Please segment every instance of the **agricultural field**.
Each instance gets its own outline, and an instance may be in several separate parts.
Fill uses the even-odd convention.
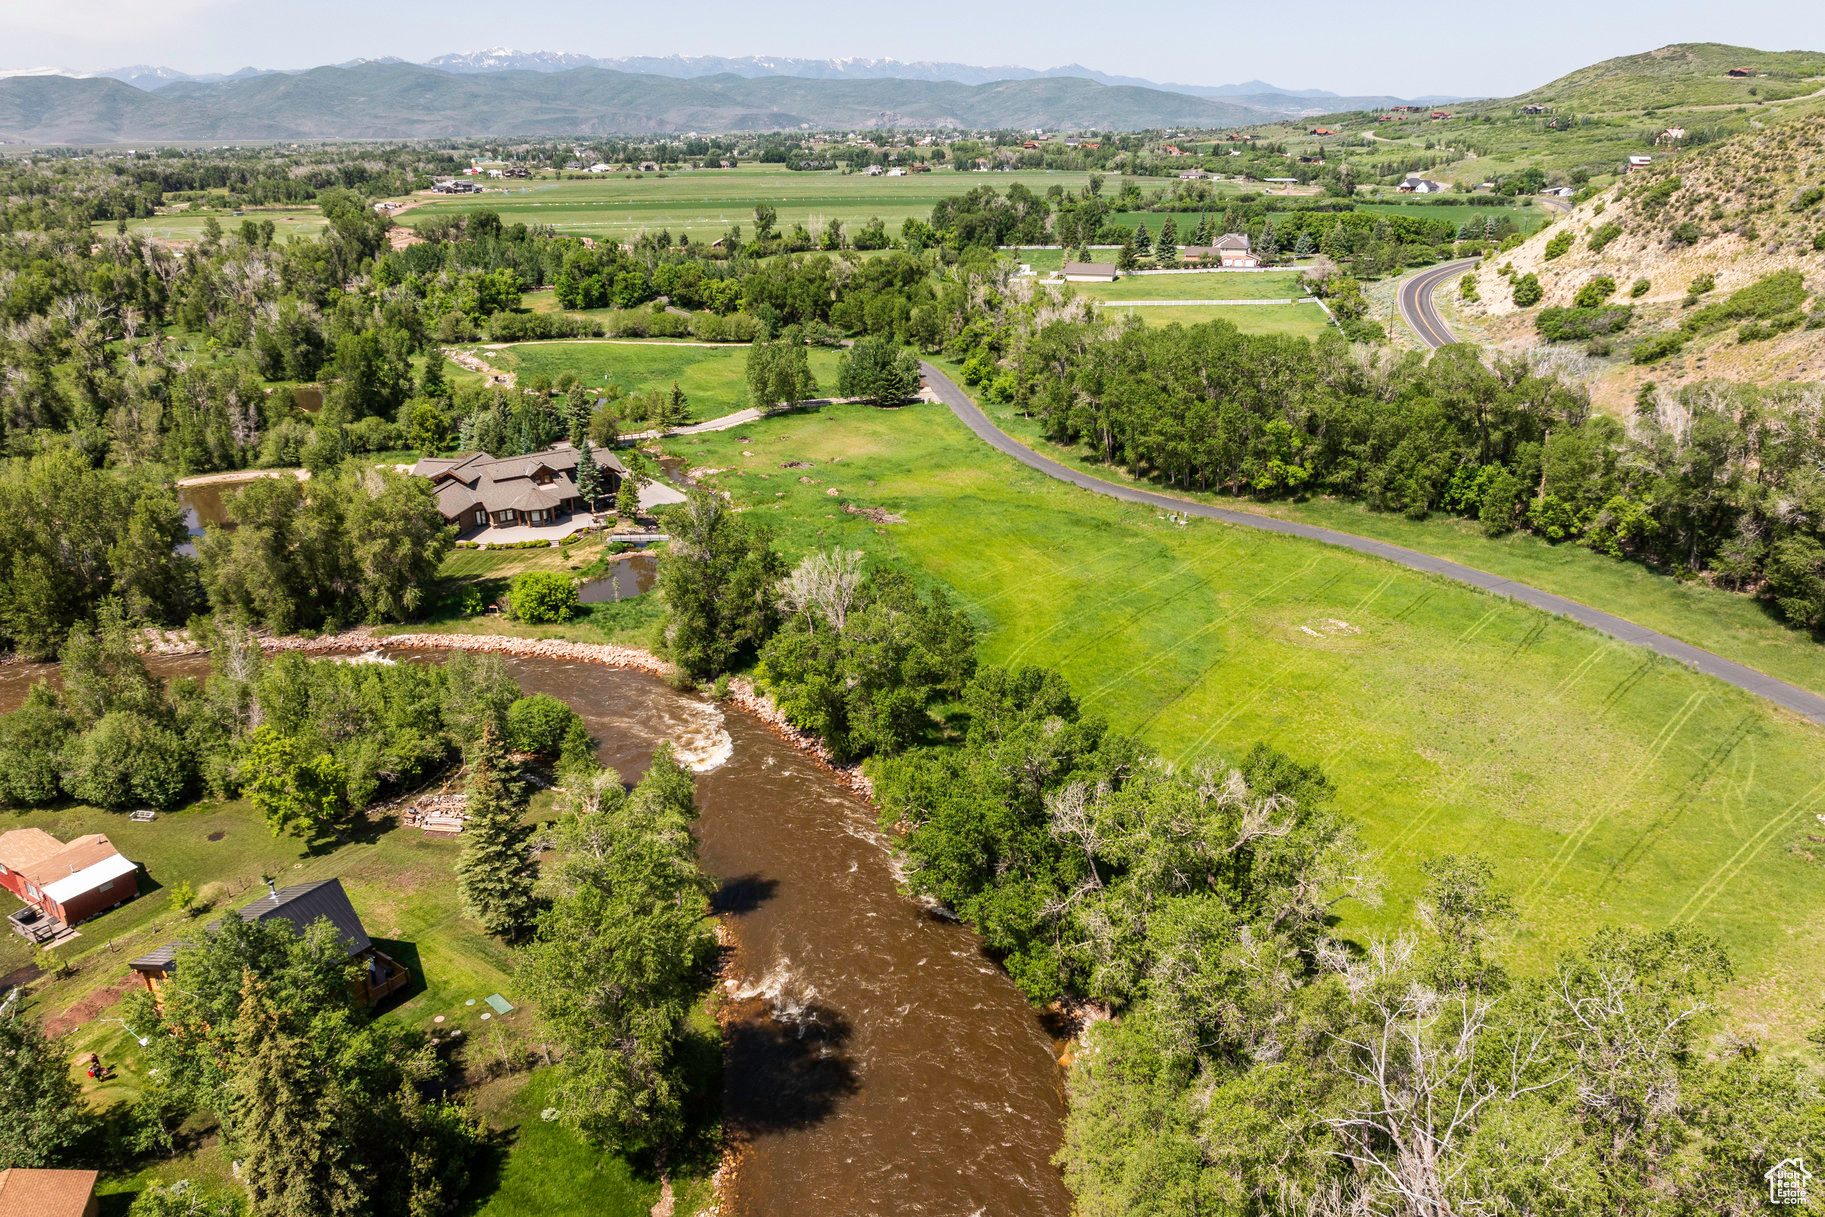
[[[742,344],[696,344],[672,340],[603,339],[534,342],[481,348],[481,356],[494,366],[526,377],[542,373],[553,378],[566,371],[577,374],[589,388],[618,385],[625,394],[667,391],[676,383],[687,396],[693,421],[717,417],[748,407],[745,372],[748,347]],[[826,348],[813,348],[809,354],[810,367],[822,391],[833,393],[838,370],[839,352]]]
[[[737,224],[751,237],[756,204],[767,202],[776,209],[781,231],[801,222],[816,233],[830,220],[839,220],[851,230],[878,215],[895,235],[906,218],[927,219],[937,201],[987,183],[1002,192],[1016,181],[1042,195],[1052,184],[1074,191],[1086,184],[1088,174],[1036,172],[963,174],[948,170],[889,178],[839,172],[794,172],[781,167],[756,165],[729,170],[699,170],[666,175],[610,176],[580,180],[517,183],[473,196],[429,196],[421,205],[398,217],[399,224],[412,227],[441,216],[481,209],[497,210],[505,222],[549,226],[561,233],[603,238],[630,239],[643,231],[661,229],[709,242]]]
[[[1248,334],[1281,334],[1293,337],[1315,337],[1332,326],[1325,312],[1314,303],[1276,304],[1125,306],[1118,301],[1112,303],[1103,310],[1104,315],[1137,317],[1145,324],[1158,327],[1170,324],[1193,325],[1213,321],[1225,321]]]
[[[1204,271],[1188,273],[1125,275],[1112,283],[1075,283],[1068,286],[1080,294],[1111,302],[1130,300],[1272,300],[1298,299],[1307,293],[1300,285],[1298,270],[1279,271]]]
[[[304,208],[248,208],[240,215],[218,211],[197,212],[182,210],[127,221],[128,230],[147,238],[178,244],[191,243],[201,239],[208,220],[212,218],[226,231],[231,231],[247,220],[271,220],[275,227],[275,240],[281,242],[295,236],[315,238],[321,235],[325,223],[322,213],[314,207]],[[113,231],[113,222],[96,224],[97,231]]]
[[[1825,922],[1810,897],[1820,878],[1806,832],[1825,805],[1818,730],[1754,698],[1631,647],[1531,609],[1342,550],[1198,520],[1182,526],[1154,511],[1062,486],[994,454],[937,405],[892,410],[833,405],[814,415],[764,419],[742,433],[668,440],[667,449],[695,464],[729,471],[708,479],[770,524],[789,555],[835,545],[862,549],[948,587],[979,624],[986,662],[1047,664],[1063,670],[1086,705],[1182,763],[1238,756],[1259,739],[1321,765],[1338,785],[1340,806],[1360,823],[1389,897],[1382,907],[1343,909],[1345,931],[1362,938],[1409,916],[1423,858],[1450,850],[1491,857],[1519,912],[1499,950],[1510,965],[1525,971],[1606,921],[1653,928],[1687,920],[1719,935],[1733,953],[1739,976],[1728,996],[1740,1021],[1787,1047],[1815,1020]],[[889,510],[907,522],[885,525],[837,510],[837,501]],[[809,485],[780,472],[790,459],[818,465]]]
[[[1404,204],[1396,202],[1362,202],[1357,204],[1357,211],[1379,212],[1416,218],[1441,220],[1460,226],[1472,219],[1507,218],[1512,220],[1521,233],[1530,234],[1542,226],[1551,213],[1529,198],[1513,205],[1497,207],[1469,204]]]

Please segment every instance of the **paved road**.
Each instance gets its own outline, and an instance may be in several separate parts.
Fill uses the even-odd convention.
[[[1374,539],[1321,527],[1209,505],[1098,479],[1042,456],[996,428],[960,388],[938,369],[928,363],[921,365],[928,387],[963,423],[993,447],[1034,470],[1095,493],[1244,527],[1316,540],[1397,563],[1402,566],[1462,583],[1565,617],[1620,640],[1643,647],[1775,703],[1825,727],[1825,697],[1597,609],[1487,572]]]
[[[1433,294],[1440,284],[1463,273],[1478,264],[1478,259],[1469,259],[1449,263],[1422,271],[1404,280],[1398,288],[1397,305],[1402,317],[1424,345],[1433,349],[1458,341],[1439,315],[1433,301]]]

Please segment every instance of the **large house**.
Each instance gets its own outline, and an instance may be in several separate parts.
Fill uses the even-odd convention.
[[[0,1217],[96,1217],[100,1210],[95,1188],[99,1172],[91,1170],[13,1168],[0,1170]]]
[[[1218,238],[1211,247],[1220,266],[1227,268],[1253,269],[1260,266],[1260,257],[1254,253],[1249,235],[1241,233],[1228,233]]]
[[[1397,193],[1431,194],[1444,192],[1447,188],[1445,184],[1415,175],[1409,175],[1397,187]]]
[[[36,942],[50,939],[66,928],[139,895],[137,865],[120,854],[105,835],[91,833],[66,844],[39,828],[24,828],[0,834],[0,884],[30,907],[10,915],[15,930]]]
[[[243,922],[258,922],[279,919],[289,922],[299,934],[320,920],[328,920],[341,935],[348,958],[362,967],[355,986],[357,999],[365,1004],[374,1002],[404,986],[409,978],[408,970],[374,946],[337,878],[277,889],[269,883],[269,893],[238,911]],[[176,954],[181,944],[171,943],[132,961],[129,966],[156,1000],[164,983],[176,972]]]
[[[496,458],[482,452],[454,458],[423,458],[413,466],[412,473],[431,479],[443,518],[463,531],[490,526],[551,525],[587,508],[575,485],[578,451],[563,443],[545,451],[521,456]],[[599,451],[592,454],[602,474],[603,493],[612,495],[628,471],[613,454]]]

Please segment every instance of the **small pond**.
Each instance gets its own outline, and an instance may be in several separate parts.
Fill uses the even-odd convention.
[[[650,591],[656,579],[657,558],[651,553],[630,553],[614,560],[605,575],[582,584],[579,590],[579,601],[585,604],[603,603],[632,598]]]

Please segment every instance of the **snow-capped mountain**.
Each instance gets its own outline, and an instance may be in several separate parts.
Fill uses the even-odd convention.
[[[456,73],[474,73],[511,70],[554,72],[581,67],[596,67],[613,66],[606,62],[586,55],[546,51],[524,52],[502,47],[473,52],[445,54],[426,61],[423,66]]]

